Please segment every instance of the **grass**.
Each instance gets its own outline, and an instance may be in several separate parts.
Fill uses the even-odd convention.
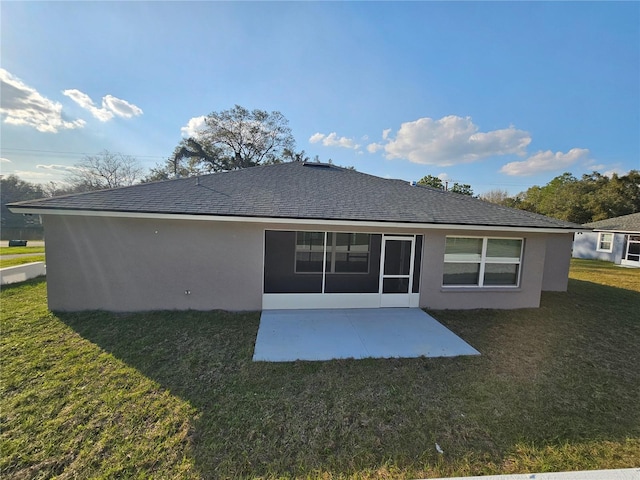
[[[45,254],[45,246],[31,246],[21,247],[10,247],[0,246],[0,256],[8,255],[27,254],[36,254],[40,253]]]
[[[0,268],[22,265],[27,263],[45,261],[45,255],[29,255],[23,257],[4,259],[6,258],[0,258]]]
[[[571,268],[571,278],[614,287],[637,291],[640,291],[640,283],[639,270],[617,266],[610,262],[592,260],[572,259]]]
[[[482,352],[482,356],[433,359],[350,360],[273,364],[250,361],[259,320],[258,313],[192,312],[162,312],[127,314],[95,312],[53,314],[46,309],[44,279],[2,289],[0,477],[5,478],[229,478],[302,478],[347,479],[400,478],[632,467],[640,463],[640,272],[594,262],[573,261],[568,293],[543,293],[541,308],[512,311],[443,311],[429,312]],[[435,452],[436,441],[445,454]]]

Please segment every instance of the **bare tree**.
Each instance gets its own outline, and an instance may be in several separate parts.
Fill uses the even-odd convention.
[[[508,191],[502,189],[496,188],[498,189],[493,189],[484,193],[479,196],[479,198],[485,201],[492,203],[504,205],[506,200],[510,197]]]
[[[134,157],[117,153],[113,153],[106,150],[96,155],[86,156],[79,163],[75,165],[75,169],[66,179],[73,191],[77,192],[98,190],[131,185],[140,180],[143,174],[143,170],[138,161]]]

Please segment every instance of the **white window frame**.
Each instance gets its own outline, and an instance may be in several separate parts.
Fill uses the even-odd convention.
[[[479,263],[478,284],[444,284],[444,271],[442,278],[442,287],[446,289],[466,289],[470,288],[487,289],[510,289],[519,288],[522,274],[522,264],[525,241],[524,237],[492,237],[460,235],[448,235],[444,239],[456,238],[482,239],[482,245],[481,256],[479,260],[474,259],[447,260],[445,255],[444,263]],[[512,285],[484,285],[485,273],[486,264],[495,264],[518,265],[516,283]],[[510,258],[491,257],[487,257],[487,246],[489,240],[517,240],[521,241],[520,255],[517,262]]]
[[[614,233],[610,232],[598,232],[597,246],[596,251],[601,252],[612,253],[613,251],[614,237]],[[610,246],[608,249],[604,248],[601,246],[603,242],[608,242]],[[608,241],[602,238],[606,236],[610,236],[610,240]]]

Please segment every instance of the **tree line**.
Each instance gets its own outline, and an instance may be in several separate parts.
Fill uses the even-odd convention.
[[[480,196],[484,200],[506,206],[520,209],[567,221],[581,224],[640,212],[640,170],[631,170],[627,174],[619,175],[615,173],[609,176],[595,171],[589,174],[583,174],[580,179],[568,172],[559,175],[543,186],[534,186],[516,195],[510,196],[506,191],[497,189]]]
[[[135,157],[104,151],[96,155],[84,156],[62,183],[50,182],[44,185],[26,182],[13,175],[1,178],[2,227],[21,226],[37,220],[11,214],[6,207],[7,203],[38,198],[127,186],[135,183],[157,181],[239,169],[259,165],[296,161],[311,161],[304,151],[296,152],[294,139],[286,118],[278,111],[250,110],[236,104],[232,109],[210,113],[188,138],[181,140],[167,160],[153,167],[147,174]],[[525,191],[513,196],[498,188],[477,196],[483,200],[577,223],[584,223],[640,211],[640,171],[633,170],[625,175],[603,175],[597,172],[583,175],[579,180],[570,173],[559,175],[544,186],[534,186]],[[474,193],[471,185],[445,182],[432,175],[426,175],[417,183],[473,197]],[[312,161],[320,161],[316,155]]]

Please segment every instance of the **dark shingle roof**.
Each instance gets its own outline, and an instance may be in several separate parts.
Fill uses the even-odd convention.
[[[584,224],[584,226],[590,228],[598,230],[618,231],[623,232],[640,232],[640,213],[631,214]]]
[[[308,219],[475,225],[541,228],[575,229],[581,226],[535,214],[488,203],[481,200],[424,186],[413,186],[406,181],[386,179],[331,165],[294,162],[213,174],[195,178],[191,177],[94,192],[16,203],[12,207],[46,210],[70,210],[255,217],[286,219]]]

